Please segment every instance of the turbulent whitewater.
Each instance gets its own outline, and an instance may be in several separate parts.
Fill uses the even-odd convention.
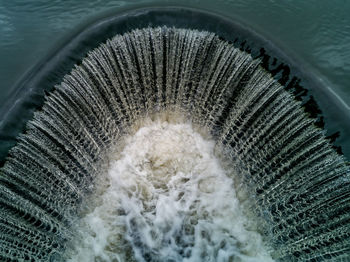
[[[215,141],[206,140],[188,124],[180,124],[156,121],[148,124],[141,128],[133,135],[126,138],[125,147],[122,151],[111,155],[111,161],[108,173],[104,177],[100,190],[100,198],[87,211],[78,227],[79,236],[72,245],[76,249],[70,252],[71,261],[145,261],[272,261],[256,227],[242,212],[242,208],[236,196],[232,178],[235,174],[233,170],[228,169],[224,170],[214,152]]]
[[[0,175],[0,261],[59,261],[63,260],[132,261],[249,261],[275,260],[282,261],[347,261],[350,251],[350,170],[343,157],[337,154],[326,139],[323,131],[318,128],[291,93],[293,86],[284,87],[260,66],[261,62],[232,44],[219,39],[214,33],[163,27],[142,29],[116,36],[92,51],[62,81],[47,97],[43,106],[28,123],[26,132],[19,137],[17,145],[12,148]],[[173,115],[180,116],[181,121],[172,121]]]

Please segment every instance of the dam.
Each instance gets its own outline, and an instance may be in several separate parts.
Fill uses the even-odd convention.
[[[77,63],[54,89],[46,93],[44,103],[27,123],[25,133],[19,135],[17,144],[11,148],[0,174],[1,209],[0,214],[0,260],[8,261],[105,261],[347,261],[350,252],[349,209],[350,168],[344,157],[336,151],[315,118],[306,110],[298,94],[298,85],[292,81],[280,81],[263,67],[263,58],[252,54],[248,48],[240,47],[212,32],[178,27],[159,26],[146,27],[115,35],[88,52],[87,56]]]

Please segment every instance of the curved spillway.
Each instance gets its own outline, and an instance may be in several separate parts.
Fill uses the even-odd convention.
[[[251,214],[257,222],[266,245],[272,248],[271,257],[283,261],[313,261],[348,258],[350,233],[349,228],[349,206],[350,172],[342,157],[337,154],[326,139],[321,129],[317,128],[292,95],[266,71],[261,67],[259,60],[208,32],[163,27],[137,30],[115,37],[91,52],[47,97],[42,108],[28,124],[26,133],[20,136],[18,144],[10,150],[10,156],[1,170],[0,257],[4,261],[20,259],[38,261],[59,260],[75,234],[74,225],[81,214],[82,202],[93,195],[101,177],[107,168],[110,156],[133,125],[144,118],[177,113],[186,121],[210,134],[236,174],[234,178],[238,196],[243,196],[245,212]]]

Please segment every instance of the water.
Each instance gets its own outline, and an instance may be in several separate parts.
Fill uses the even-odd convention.
[[[199,6],[233,17],[237,17],[253,28],[269,36],[271,40],[283,46],[284,50],[302,59],[318,72],[320,77],[330,82],[331,86],[344,100],[349,106],[350,94],[348,86],[350,81],[350,51],[348,43],[350,39],[350,19],[348,15],[350,8],[348,1],[339,0],[333,1],[286,1],[282,3],[278,1],[245,1],[239,0],[233,1],[221,0],[214,3],[210,1],[201,1]],[[82,1],[67,2],[58,0],[52,1],[29,1],[17,0],[15,1],[1,1],[0,6],[0,31],[1,39],[0,48],[1,66],[0,64],[1,99],[5,99],[13,83],[31,66],[51,48],[55,45],[57,41],[78,25],[86,22],[104,12],[113,9],[136,6],[142,3],[153,4],[157,1],[102,1],[97,0],[88,2]],[[177,4],[198,5],[199,1],[176,1]],[[165,2],[171,4],[171,0]]]
[[[135,133],[125,138],[124,148],[118,148],[116,153],[110,155],[110,162],[107,174],[103,177],[99,190],[100,198],[86,204],[90,207],[85,211],[79,229],[79,237],[73,241],[74,251],[68,251],[71,261],[191,261],[272,261],[256,227],[243,213],[241,204],[237,198],[232,179],[236,174],[228,168],[224,169],[214,151],[215,142],[204,138],[188,123],[171,118],[172,123],[160,120],[154,121],[143,120],[142,127],[137,129]]]
[[[186,205],[195,203],[193,219],[208,214],[201,223],[207,230],[197,239],[178,243],[184,253],[188,244],[208,246],[214,256],[230,256],[233,252],[242,259],[267,257],[266,250],[273,259],[282,261],[301,260],[347,259],[349,248],[349,204],[350,170],[343,157],[337,154],[326,139],[323,131],[315,126],[315,119],[311,119],[289,91],[261,67],[261,61],[209,32],[194,30],[159,27],[137,30],[114,37],[94,50],[66,76],[56,90],[47,95],[43,106],[28,123],[27,132],[19,137],[19,143],[10,151],[10,157],[1,170],[0,198],[2,205],[0,220],[0,259],[23,259],[41,261],[56,260],[71,248],[78,231],[76,224],[92,228],[91,237],[101,224],[106,227],[130,214],[125,221],[126,239],[136,259],[145,261],[156,252],[170,252],[165,245],[156,246],[145,228],[154,229],[156,238],[171,242],[178,226],[186,217]],[[151,212],[140,212],[141,207],[154,206],[161,200],[174,201],[173,195],[184,190],[186,199],[184,206],[174,203],[175,221],[181,221],[163,228],[164,217]],[[199,190],[193,190],[196,186],[208,192],[216,183],[225,190],[213,191],[210,199],[229,194],[232,201],[230,216],[222,208],[215,210],[217,203],[210,202]],[[103,217],[104,201],[112,196],[122,209],[117,211],[115,218]],[[158,178],[157,168],[168,173],[168,163],[171,171],[178,167],[189,180],[177,183],[177,175]],[[97,254],[109,242],[119,241],[106,237],[107,233],[99,235],[98,244],[92,245]],[[227,249],[224,242],[218,251],[216,241],[210,242],[210,228],[216,228],[214,236],[232,244]],[[232,224],[226,228],[220,218],[231,216],[235,224],[242,225],[236,230]],[[204,185],[191,174],[189,168],[209,178]],[[95,211],[85,207],[97,192],[99,196]],[[139,180],[148,185],[141,194],[131,185]],[[180,115],[179,127],[168,125],[173,115]],[[161,122],[153,127],[141,120],[148,118]],[[208,185],[213,169],[220,179]],[[117,175],[136,178],[115,183]],[[197,135],[198,130],[210,137],[203,140]],[[159,227],[152,227],[151,221],[160,218]],[[108,181],[103,184],[103,170],[107,170]],[[221,155],[212,155],[214,143]],[[99,185],[110,186],[100,194]],[[188,256],[195,255],[199,249],[193,248]],[[191,196],[201,193],[198,197],[191,202]],[[87,241],[81,248],[87,248],[91,242]],[[189,122],[194,127],[195,133],[190,129]],[[115,194],[114,186],[122,194]],[[229,236],[222,233],[229,229]],[[161,194],[153,194],[157,188]],[[173,143],[166,142],[170,136]],[[123,203],[125,197],[130,205]],[[228,184],[227,176],[233,180]],[[136,170],[140,176],[133,176]]]
[[[137,7],[141,5],[169,5],[174,4],[187,6],[200,7],[232,18],[237,21],[241,21],[274,43],[290,57],[298,61],[298,67],[308,75],[314,75],[329,91],[317,98],[322,110],[325,114],[326,126],[329,135],[337,131],[342,132],[337,144],[342,146],[346,155],[350,157],[349,125],[344,123],[350,123],[349,113],[350,95],[349,89],[350,77],[350,51],[348,43],[350,39],[349,16],[350,4],[346,1],[339,0],[335,1],[285,1],[281,3],[277,1],[248,1],[244,0],[228,1],[198,1],[163,1],[159,2],[150,0],[138,1],[100,1],[96,0],[87,2],[83,1],[28,1],[18,0],[14,1],[0,1],[0,91],[0,105],[7,101],[15,87],[15,83],[33,66],[53,49],[60,45],[63,39],[68,39],[86,25],[107,13],[117,12],[123,9]],[[322,92],[315,87],[315,93]]]

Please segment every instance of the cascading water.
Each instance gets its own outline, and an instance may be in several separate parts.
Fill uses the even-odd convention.
[[[0,257],[3,261],[20,260],[45,261],[63,258],[78,259],[90,252],[91,256],[104,261],[211,261],[260,261],[264,258],[282,261],[295,261],[346,260],[350,251],[349,200],[350,171],[343,158],[337,154],[326,139],[321,129],[317,128],[290,93],[259,65],[259,60],[208,32],[163,27],[137,30],[115,37],[91,52],[47,97],[43,107],[28,124],[26,133],[20,136],[18,144],[10,150],[10,156],[1,170]],[[182,121],[171,122],[172,115],[181,116]],[[201,130],[211,138],[200,137],[197,130]],[[223,153],[221,157],[214,154],[214,148]],[[150,124],[142,120],[148,118],[156,119]]]

